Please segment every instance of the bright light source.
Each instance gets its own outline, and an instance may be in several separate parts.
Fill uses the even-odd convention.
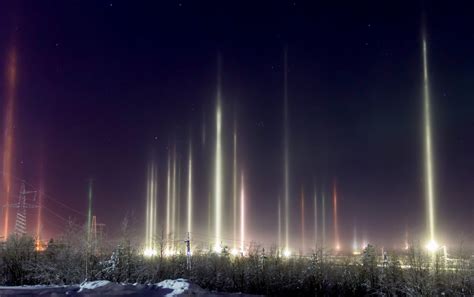
[[[364,240],[361,246],[361,249],[364,250],[368,245],[368,243]]]
[[[431,252],[435,252],[439,249],[439,245],[433,240],[432,240],[426,245],[426,249]]]
[[[283,255],[285,258],[289,258],[291,255],[291,251],[287,249],[283,251]]]
[[[146,248],[144,251],[144,256],[148,257],[152,257],[157,255],[157,251],[154,249],[150,248]]]
[[[42,252],[46,250],[46,244],[42,242],[42,241],[38,239],[38,240],[35,241],[35,251],[40,252]]]
[[[165,257],[169,257],[174,255],[174,252],[170,249],[166,249],[164,253]]]
[[[218,244],[217,243],[214,247],[214,251],[215,253],[220,254],[222,251],[222,247]]]
[[[231,251],[231,255],[236,256],[238,256],[239,252],[237,249],[233,248]]]
[[[353,253],[352,251],[353,255],[360,255],[361,252],[360,251],[358,247],[358,245],[356,241],[355,240],[352,247]]]

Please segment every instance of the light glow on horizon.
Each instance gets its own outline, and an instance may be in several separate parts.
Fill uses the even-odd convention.
[[[239,255],[239,252],[236,248],[232,248],[230,252],[232,254],[230,255],[237,256]]]
[[[433,253],[439,250],[440,246],[439,245],[436,241],[432,240],[431,239],[425,247],[428,251]]]
[[[156,249],[148,248],[144,250],[144,256],[149,257],[153,257],[157,255],[157,253]]]

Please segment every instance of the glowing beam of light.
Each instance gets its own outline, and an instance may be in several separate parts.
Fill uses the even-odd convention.
[[[245,198],[244,179],[244,175],[245,174],[241,173],[241,183],[240,204],[240,249],[242,253],[244,252],[245,234]]]
[[[88,189],[88,207],[87,226],[87,231],[88,241],[92,240],[91,239],[92,223],[92,209],[93,189],[93,180],[91,179],[89,180]]]
[[[435,228],[434,199],[433,170],[432,147],[431,122],[430,105],[429,83],[428,76],[427,46],[425,33],[423,31],[423,69],[424,91],[424,121],[425,143],[425,181],[426,179],[425,188],[428,212],[428,217],[430,240],[431,242],[435,242]]]
[[[318,210],[317,195],[317,191],[315,186],[314,193],[314,203],[313,201],[314,207],[314,243],[315,249],[317,249],[318,239]]]
[[[171,229],[171,154],[169,150],[168,152],[167,167],[167,180],[166,201],[166,239],[167,245],[166,249],[170,249],[169,245]]]
[[[282,231],[281,208],[281,199],[279,196],[278,203],[278,249],[280,250],[282,246]]]
[[[212,193],[210,190],[207,194],[208,210],[208,217],[207,226],[208,236],[211,237],[212,235],[212,230],[213,212],[212,214],[213,198]]]
[[[290,221],[289,212],[289,146],[288,109],[288,67],[287,48],[285,48],[284,53],[284,197],[285,219],[285,250],[289,252],[289,219]]]
[[[150,214],[149,212],[151,207],[150,202],[150,164],[148,164],[147,173],[146,195],[145,223],[145,252],[148,247],[149,242],[148,238],[149,238],[150,218]]]
[[[176,145],[174,145],[173,152],[172,170],[171,195],[171,228],[170,232],[171,238],[171,249],[174,250],[174,244],[176,221]]]
[[[193,195],[192,196],[193,192],[192,182],[193,184],[192,175],[192,145],[191,143],[189,148],[188,167],[188,182],[187,205],[188,203],[187,212],[187,230],[189,237],[192,231],[192,221]]]
[[[358,251],[359,248],[357,238],[357,227],[358,226],[354,225],[353,234],[353,250],[354,252]]]
[[[236,248],[237,236],[237,198],[238,195],[237,190],[237,135],[235,126],[235,122],[234,124],[233,145],[233,243],[234,249]]]
[[[337,193],[337,188],[336,181],[334,181],[333,186],[333,209],[334,229],[334,248],[337,250],[341,249],[340,248],[339,234],[338,221],[338,212]]]
[[[156,255],[156,250],[155,246],[154,237],[156,233],[157,199],[157,170],[153,162],[148,166],[147,189],[147,194],[146,201],[147,199],[146,220],[146,226],[145,247],[144,256],[152,256]]]
[[[173,233],[177,236],[174,238],[178,238],[182,236],[181,231],[181,190],[182,189],[181,184],[181,177],[182,169],[181,163],[179,157],[177,160],[177,171],[176,192],[176,231]]]
[[[155,250],[154,237],[156,234],[157,211],[158,206],[157,205],[158,194],[157,173],[157,169],[154,165],[153,170],[152,175],[153,173],[152,180],[153,189],[152,194],[152,213],[151,211],[152,218],[150,236],[150,242],[153,249],[154,250]]]
[[[322,238],[322,248],[325,248],[326,242],[326,218],[325,199],[325,195],[323,191],[321,198],[321,220]]]
[[[303,255],[305,251],[305,203],[304,190],[302,187],[301,196],[301,249]]]
[[[14,109],[16,85],[17,67],[17,63],[16,48],[12,47],[9,52],[7,59],[7,75],[6,97],[4,121],[3,148],[3,189],[5,204],[6,205],[10,204],[10,199],[12,180],[13,146],[14,130]],[[9,207],[4,207],[4,239],[7,239],[9,231]]]
[[[406,229],[405,234],[405,241],[404,246],[405,250],[408,250],[410,246],[409,243],[409,238],[408,229]]]
[[[36,231],[36,250],[41,249],[42,242],[41,241],[42,233],[41,235],[42,229],[42,216],[43,198],[43,194],[45,190],[44,187],[44,178],[43,159],[41,159],[40,164],[40,176],[38,192],[37,191],[38,197],[38,206],[37,210],[38,212],[37,216]]]
[[[222,223],[221,219],[222,211],[222,190],[223,184],[222,173],[221,130],[222,129],[221,124],[222,120],[221,109],[220,102],[221,104],[221,59],[219,55],[218,60],[217,90],[216,122],[216,136],[215,159],[215,169],[214,184],[215,206],[215,251],[218,252],[221,250],[221,229]]]
[[[201,143],[203,149],[206,145],[206,118],[204,110],[203,110],[202,114],[202,118],[201,135]]]

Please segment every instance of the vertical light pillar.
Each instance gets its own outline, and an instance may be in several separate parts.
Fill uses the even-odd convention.
[[[10,204],[10,199],[12,184],[13,147],[14,133],[14,110],[17,73],[17,63],[16,48],[12,47],[8,53],[7,60],[6,77],[7,77],[4,115],[3,140],[3,175],[2,182],[5,206],[6,205]],[[10,207],[4,207],[4,228],[3,233],[5,241],[8,237],[9,233],[9,225]]]
[[[222,214],[222,194],[223,190],[222,167],[222,148],[221,141],[222,125],[221,102],[221,59],[219,54],[218,59],[217,91],[216,121],[216,129],[215,158],[215,170],[214,185],[215,207],[215,246],[214,248],[216,252],[220,253],[221,249],[221,243],[222,237],[221,232],[222,222],[221,218]]]

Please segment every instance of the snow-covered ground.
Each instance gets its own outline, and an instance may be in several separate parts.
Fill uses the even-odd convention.
[[[176,280],[165,280],[161,282],[160,282],[156,285],[165,289],[169,289],[174,290],[166,295],[168,297],[175,296],[179,294],[183,294],[184,292],[189,290],[190,284],[184,279],[178,279]]]
[[[205,297],[220,296],[251,296],[243,294],[236,294],[216,293],[205,290],[194,284],[189,283],[186,279],[178,279],[174,280],[167,280],[154,284],[122,284],[114,283],[104,280],[84,282],[80,285],[60,286],[20,286],[14,287],[0,286],[0,296],[78,296],[148,296],[152,297],[159,296],[167,297],[180,296],[201,296]]]
[[[79,287],[80,287],[78,292],[86,291],[89,290],[93,290],[111,284],[111,282],[106,280],[100,280],[96,281],[91,281],[82,283]]]

